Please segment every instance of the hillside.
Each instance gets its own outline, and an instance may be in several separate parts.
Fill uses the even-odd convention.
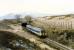
[[[74,40],[73,42],[74,38],[73,40],[74,36],[74,33],[73,35],[74,31],[74,14],[67,14],[69,15],[64,15],[52,16],[48,16],[40,17],[35,20],[31,23],[33,26],[36,26],[41,28],[45,30],[48,35],[49,38],[56,41],[61,43],[65,45],[68,45],[74,44]],[[68,37],[68,35],[69,35],[69,36]],[[73,43],[71,43],[71,42],[72,42]],[[70,44],[69,44],[69,43],[70,43]],[[73,45],[73,46],[74,46],[74,45]]]

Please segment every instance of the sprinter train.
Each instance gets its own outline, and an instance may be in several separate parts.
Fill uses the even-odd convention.
[[[21,25],[22,27],[27,29],[27,30],[40,37],[46,37],[47,35],[43,29],[36,27],[35,27],[31,25],[26,23],[22,23]]]

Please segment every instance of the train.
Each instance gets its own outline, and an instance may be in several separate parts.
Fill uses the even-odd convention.
[[[26,23],[22,23],[21,25],[24,29],[27,28],[25,29],[36,35],[40,37],[47,37],[47,35],[44,30],[38,27],[36,27]]]

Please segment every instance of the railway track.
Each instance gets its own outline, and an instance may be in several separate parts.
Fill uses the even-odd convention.
[[[74,49],[71,48],[61,44],[55,41],[48,39],[50,38],[46,38],[42,40],[42,41],[48,45],[49,45],[57,49],[58,50],[74,50]]]
[[[36,39],[38,39],[38,40],[43,42],[48,45],[58,50],[74,50],[74,49],[71,48],[61,44],[55,41],[51,40],[48,38],[43,38],[45,39],[41,38],[38,38],[39,37],[38,36],[35,36],[35,37],[38,37]],[[32,36],[33,38],[34,36]],[[25,31],[26,31],[26,30],[25,29]]]

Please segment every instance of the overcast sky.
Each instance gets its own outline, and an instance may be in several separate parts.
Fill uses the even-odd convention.
[[[56,15],[63,14],[74,13],[74,0],[0,0],[0,16],[7,15],[5,14],[12,13],[17,13],[28,12],[32,13],[30,12],[35,13],[39,13],[52,14],[58,14]]]

